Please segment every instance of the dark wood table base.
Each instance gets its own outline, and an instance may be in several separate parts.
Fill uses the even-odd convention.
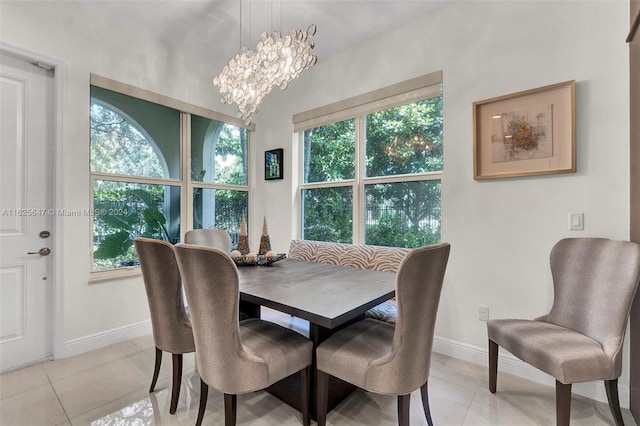
[[[298,411],[302,411],[301,403],[300,374],[296,373],[268,387],[267,391]],[[356,390],[356,387],[346,382],[331,376],[329,382],[328,411],[330,411],[338,405],[352,393]],[[316,407],[317,403],[315,385],[315,370],[312,374],[313,387],[311,391],[312,394],[309,408],[310,412],[310,417],[316,421]]]
[[[387,300],[395,295],[396,274],[389,272],[385,272],[290,259],[286,259],[269,267],[244,267],[238,269],[240,281],[240,310],[250,317],[260,318],[261,305],[305,320],[309,322],[309,338],[312,342],[314,350],[310,378],[310,397],[309,406],[312,418],[316,418],[317,401],[315,348],[335,332],[364,318],[367,310]],[[301,409],[301,382],[299,373],[270,386],[267,390],[289,405],[299,410]],[[356,389],[353,385],[332,377],[329,383],[328,410],[334,408]]]
[[[365,319],[363,314],[334,329],[327,328],[314,324],[310,324],[309,337],[313,344],[314,349],[312,365],[312,370],[310,388],[310,415],[313,420],[316,420],[316,413],[317,399],[316,395],[317,387],[317,376],[315,348],[332,334],[337,331],[353,323]],[[301,381],[299,373],[295,373],[267,388],[267,391],[298,411],[302,411],[301,392]],[[328,407],[328,413],[356,390],[356,386],[330,375],[329,382]],[[260,305],[253,304],[245,301],[240,301],[240,310],[249,316],[255,318],[260,318]]]

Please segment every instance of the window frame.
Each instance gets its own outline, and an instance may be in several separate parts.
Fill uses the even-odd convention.
[[[143,89],[100,76],[91,73],[89,87],[94,86],[135,98],[164,106],[178,111],[180,115],[180,178],[164,178],[93,172],[89,161],[90,183],[89,204],[93,209],[94,201],[94,180],[111,181],[129,183],[171,186],[180,187],[180,240],[182,241],[186,232],[193,228],[193,190],[197,188],[221,190],[243,191],[247,193],[249,217],[251,213],[251,193],[249,185],[251,178],[251,169],[247,168],[246,185],[237,185],[201,182],[191,181],[191,116],[195,115],[246,129],[247,133],[247,163],[251,157],[251,132],[255,130],[255,124],[246,125],[243,120],[181,101]],[[94,249],[93,236],[94,221],[93,216],[89,222],[90,282],[98,282],[108,280],[141,275],[139,266],[127,266],[104,270],[94,270],[94,264],[93,253]],[[101,100],[98,100],[109,108],[114,108]],[[89,101],[89,111],[92,101],[91,95]]]
[[[365,244],[365,186],[375,184],[388,184],[436,180],[442,181],[444,174],[444,160],[442,169],[438,171],[384,176],[366,177],[366,116],[373,113],[442,96],[442,70],[432,73],[311,110],[294,115],[292,119],[294,128],[294,138],[297,142],[298,150],[298,172],[297,207],[297,238],[304,239],[303,200],[302,192],[307,189],[312,189],[351,186],[353,193],[352,220],[353,244]],[[335,181],[304,183],[304,152],[303,145],[304,131],[321,126],[342,121],[355,118],[355,178]]]

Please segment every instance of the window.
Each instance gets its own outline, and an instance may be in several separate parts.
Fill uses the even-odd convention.
[[[191,114],[191,178],[193,185],[193,229],[217,227],[229,231],[235,248],[238,240],[242,215],[248,217],[248,200],[247,132],[244,128]]]
[[[92,235],[93,272],[107,271],[137,265],[137,258],[132,240],[140,236],[165,240],[174,243],[180,242],[182,232],[189,229],[215,227],[228,230],[236,242],[242,216],[248,217],[247,131],[238,120],[96,76],[92,76],[90,118],[91,143]],[[189,154],[190,162],[182,161],[184,154]]]
[[[294,116],[294,130],[300,133],[302,148],[302,172],[300,188],[301,208],[301,238],[314,240],[405,247],[416,247],[440,241],[440,190],[443,166],[441,73],[434,73],[417,79]]]

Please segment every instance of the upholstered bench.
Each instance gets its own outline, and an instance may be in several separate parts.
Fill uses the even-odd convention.
[[[401,262],[410,251],[410,249],[368,245],[360,245],[302,240],[292,240],[289,251],[289,258],[345,266],[362,269],[368,269],[387,272],[397,272]],[[395,324],[396,319],[396,300],[389,300],[367,311],[364,316]]]

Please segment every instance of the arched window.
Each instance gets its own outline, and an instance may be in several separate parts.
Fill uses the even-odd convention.
[[[130,274],[134,269],[122,269],[137,265],[138,259],[132,241],[139,236],[177,243],[187,229],[213,226],[228,230],[233,239],[237,233],[243,215],[248,218],[247,131],[238,120],[119,83],[92,76],[90,114],[90,173],[92,197],[92,269],[95,279]],[[193,115],[193,109],[202,112],[204,116]]]
[[[247,176],[247,139],[246,130],[232,124],[192,115],[191,126],[191,171],[194,188],[193,228],[208,228],[213,227],[228,230],[235,244],[238,237],[242,216],[248,217]]]
[[[199,176],[193,180],[212,182],[216,182],[216,147],[218,139],[223,128],[223,123],[211,120],[206,130],[203,143],[202,168],[201,177]],[[194,205],[194,227],[199,228],[207,228],[216,226],[215,213],[216,213],[215,202],[215,191],[201,190],[202,196],[202,206]]]
[[[92,172],[151,177],[169,177],[167,162],[152,137],[130,116],[116,107],[98,99],[92,97],[90,114],[91,126],[91,164]]]
[[[90,110],[91,168],[93,203],[93,270],[97,271],[137,265],[137,256],[132,243],[133,239],[140,236],[165,240],[174,243],[180,239],[180,183],[173,183],[180,174],[180,112],[162,106],[98,88],[92,87],[92,93]]]

